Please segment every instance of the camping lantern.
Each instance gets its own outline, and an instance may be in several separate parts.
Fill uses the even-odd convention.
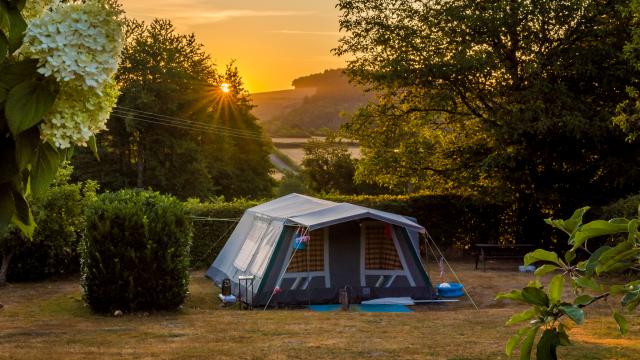
[[[227,296],[231,294],[231,280],[228,278],[226,278],[222,280],[221,293],[223,296]]]

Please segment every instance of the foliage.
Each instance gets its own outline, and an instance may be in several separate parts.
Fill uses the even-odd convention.
[[[632,218],[638,216],[640,211],[640,195],[633,195],[620,199],[602,208],[602,216],[606,218]]]
[[[172,197],[150,192],[124,190],[114,193],[106,193],[99,196],[87,209],[86,218],[87,225],[81,248],[82,285],[84,289],[86,302],[95,312],[158,310],[166,310],[175,309],[183,303],[188,289],[189,250],[191,242],[192,230],[191,222],[182,203]]]
[[[63,2],[0,0],[0,7],[0,136],[0,233],[6,233],[10,221],[28,238],[32,237],[35,225],[27,198],[30,194],[35,198],[43,194],[55,176],[57,168],[67,154],[66,150],[73,144],[86,145],[96,133],[104,128],[104,122],[117,96],[117,88],[111,85],[119,56],[121,39],[119,9],[112,1],[93,0],[81,2]],[[68,109],[72,101],[80,105]]]
[[[113,190],[132,187],[149,188],[174,195],[182,199],[193,197],[205,199],[211,196],[223,195],[230,199],[236,197],[258,197],[270,195],[273,182],[269,174],[272,168],[268,158],[270,143],[264,137],[255,117],[250,113],[252,106],[237,69],[232,62],[219,74],[209,56],[193,34],[187,35],[179,34],[169,20],[156,19],[150,23],[127,20],[125,28],[125,41],[120,69],[115,78],[122,91],[116,108],[108,121],[109,130],[97,138],[100,150],[100,161],[95,160],[87,150],[74,156],[75,179],[97,179],[103,187]],[[231,91],[224,94],[219,88],[222,83],[229,83]]]
[[[583,223],[583,216],[589,208],[585,207],[575,211],[571,218],[564,220],[546,219],[547,224],[562,231],[568,236],[570,248],[561,258],[557,253],[539,249],[527,254],[524,259],[525,266],[536,263],[542,264],[535,272],[536,277],[551,273],[556,273],[545,289],[538,278],[521,290],[516,290],[498,295],[496,299],[508,299],[531,305],[531,308],[510,318],[506,325],[511,325],[528,321],[528,326],[522,328],[507,342],[506,353],[510,356],[515,348],[520,343],[520,359],[529,359],[538,332],[543,331],[536,347],[536,359],[557,359],[556,347],[571,345],[567,331],[576,324],[582,324],[585,318],[584,308],[601,299],[606,299],[610,296],[621,296],[620,308],[612,312],[622,335],[628,331],[629,325],[623,313],[634,311],[640,303],[640,281],[636,280],[623,284],[617,283],[601,282],[602,277],[630,270],[637,271],[640,263],[640,234],[638,230],[640,220],[637,216],[631,220],[624,218],[614,218],[608,221],[600,220]],[[604,236],[621,235],[626,235],[618,238],[614,246],[605,245],[595,249],[588,247],[589,240]],[[563,292],[567,280],[573,289],[573,295],[571,300],[564,299]],[[589,258],[578,262],[576,253],[579,249],[588,252]]]
[[[193,243],[191,249],[191,266],[195,268],[205,268],[211,265],[211,263],[225,244],[234,228],[246,209],[260,204],[256,201],[242,199],[226,202],[222,199],[215,200],[206,202],[202,202],[196,199],[191,199],[184,204],[188,213],[194,217],[193,226]]]
[[[276,194],[275,195],[279,197],[287,195],[293,193],[305,194],[309,192],[307,187],[302,176],[291,172],[284,172],[283,177],[279,181],[275,190]]]
[[[357,182],[355,177],[357,160],[353,159],[345,143],[340,139],[330,136],[323,141],[314,139],[304,144],[305,157],[302,162],[302,169],[301,173],[304,179],[306,187],[313,192],[318,193],[326,193],[359,194],[363,193],[372,194],[388,192],[388,189],[381,186],[374,185],[365,181]]]
[[[537,241],[544,235],[536,224],[565,206],[576,207],[586,202],[601,205],[636,191],[640,168],[627,166],[637,161],[640,141],[625,142],[626,134],[611,122],[618,105],[629,97],[624,89],[638,83],[640,70],[625,54],[637,28],[635,19],[627,12],[630,1],[537,1],[482,2],[457,0],[438,2],[384,0],[373,3],[365,0],[340,0],[337,7],[341,10],[340,27],[346,33],[334,53],[348,57],[347,74],[376,94],[376,101],[357,112],[344,128],[344,136],[358,141],[364,152],[356,172],[356,179],[373,181],[403,192],[417,191],[475,193],[513,203],[522,225],[532,230],[524,234],[527,242]]]
[[[95,199],[97,187],[95,182],[69,184],[68,179],[71,169],[67,166],[63,166],[58,171],[57,177],[53,184],[42,197],[35,200],[32,205],[35,219],[38,225],[31,241],[24,239],[20,233],[14,230],[11,234],[22,238],[14,240],[12,246],[7,247],[6,251],[12,251],[13,255],[7,276],[8,281],[40,280],[51,276],[71,273],[79,270],[79,262],[78,246],[85,226],[84,219],[84,212],[89,203]]]

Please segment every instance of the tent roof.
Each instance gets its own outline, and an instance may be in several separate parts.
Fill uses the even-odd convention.
[[[403,216],[347,203],[338,203],[293,193],[249,209],[247,210],[257,215],[262,215],[268,217],[281,219],[287,224],[296,224],[301,225],[313,230],[344,222],[365,218],[371,218],[407,228],[414,231],[424,233],[426,229],[413,221]]]

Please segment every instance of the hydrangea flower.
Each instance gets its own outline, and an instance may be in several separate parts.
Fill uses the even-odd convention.
[[[95,0],[90,0],[84,3],[57,3],[52,6],[50,11],[44,11],[41,16],[31,20],[25,33],[23,53],[27,56],[39,59],[38,72],[46,76],[54,76],[58,81],[71,83],[86,88],[92,88],[99,91],[105,82],[109,81],[117,70],[119,57],[122,47],[122,34],[118,11],[103,1]]]
[[[86,146],[88,140],[95,134],[106,129],[106,122],[117,101],[119,94],[118,87],[114,79],[110,77],[104,85],[100,92],[92,89],[88,89],[70,82],[62,82],[60,90],[52,108],[45,116],[40,126],[42,140],[51,140],[59,148],[64,149],[73,145]]]

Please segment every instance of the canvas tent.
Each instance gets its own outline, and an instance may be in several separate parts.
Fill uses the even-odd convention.
[[[338,303],[339,289],[348,287],[352,298],[356,301],[387,297],[411,297],[417,300],[435,299],[435,292],[419,257],[418,234],[426,230],[411,218],[346,203],[337,203],[297,194],[291,194],[248,209],[244,214],[223,248],[206,273],[219,286],[224,278],[231,279],[233,292],[237,294],[240,276],[254,276],[254,305],[263,305],[267,302],[285,304],[301,304]]]

